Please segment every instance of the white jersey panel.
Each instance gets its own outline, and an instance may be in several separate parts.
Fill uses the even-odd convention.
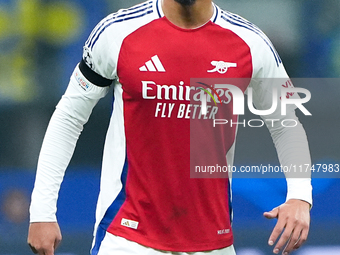
[[[118,195],[122,188],[121,175],[124,167],[126,156],[126,146],[124,126],[123,107],[123,102],[122,95],[123,91],[121,85],[117,84],[114,90],[114,95],[113,110],[105,142],[103,156],[100,190],[96,213],[96,217],[95,232],[98,225],[103,218],[106,211]]]
[[[84,47],[83,55],[83,59],[92,70],[104,77],[112,80],[117,78],[117,62],[119,55],[120,49],[124,39],[131,33],[155,19],[159,18],[157,7],[154,1],[149,1],[127,9],[122,9],[115,13],[109,15],[100,22],[95,28],[89,37]]]

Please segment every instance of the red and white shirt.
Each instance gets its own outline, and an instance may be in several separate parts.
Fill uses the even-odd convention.
[[[187,97],[191,90],[190,79],[198,77],[211,78],[246,78],[251,79],[274,78],[288,78],[279,56],[269,40],[258,28],[248,21],[234,14],[222,10],[214,4],[214,13],[210,21],[197,29],[183,29],[172,24],[163,14],[160,0],[151,0],[128,9],[109,15],[98,24],[85,43],[83,59],[74,71],[68,90],[56,109],[85,123],[97,101],[107,93],[108,85],[114,84],[114,97],[112,115],[106,138],[103,159],[100,193],[98,201],[96,216],[95,237],[92,254],[96,254],[104,237],[106,231],[152,248],[161,250],[189,252],[214,250],[229,246],[233,243],[231,224],[230,183],[228,178],[190,178],[190,115],[194,114],[194,109]],[[267,107],[271,99],[267,83],[255,83],[241,84],[239,88],[244,92],[250,85],[255,90],[254,103],[259,109]],[[226,165],[232,165],[236,132],[236,128],[230,128],[227,133],[221,133],[223,148],[222,154]],[[307,190],[291,196],[310,201],[310,191],[307,180]],[[217,62],[231,63],[227,71],[218,69]],[[34,192],[37,198],[39,192],[37,187]],[[34,221],[42,216],[32,216]],[[32,201],[31,214],[35,211]],[[307,152],[304,159],[310,160]]]

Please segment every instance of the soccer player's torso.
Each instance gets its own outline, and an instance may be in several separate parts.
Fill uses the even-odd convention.
[[[129,235],[126,231],[144,232],[152,240],[162,239],[169,244],[158,248],[174,250],[177,245],[184,249],[204,250],[220,248],[231,242],[231,235],[227,191],[228,180],[220,180],[190,179],[189,173],[190,137],[190,118],[195,114],[197,119],[200,115],[200,102],[196,102],[196,111],[189,98],[190,90],[190,78],[224,78],[251,77],[252,71],[251,59],[249,47],[234,33],[210,22],[199,28],[192,30],[177,28],[164,17],[153,21],[135,31],[124,39],[120,50],[117,68],[117,74],[123,90],[124,114],[129,180],[127,187],[127,194],[129,198],[122,207],[110,229],[113,233]],[[121,218],[137,221],[140,229],[132,230],[121,226]],[[211,64],[219,61],[234,63],[236,67],[229,67],[227,71],[220,70]],[[229,147],[233,144],[234,134],[230,133],[229,138]],[[154,234],[150,228],[157,229]],[[148,221],[144,228],[143,221]],[[202,210],[202,205],[207,211]]]
[[[115,89],[115,100],[121,100],[124,125],[124,141],[126,145],[125,169],[127,178],[123,180],[123,198],[119,207],[115,207],[116,212],[111,212],[112,218],[107,230],[112,233],[157,249],[173,251],[201,251],[217,249],[231,245],[233,241],[231,229],[229,179],[190,179],[190,118],[202,118],[200,103],[190,101],[192,93],[200,92],[190,84],[190,78],[251,78],[253,74],[253,64],[250,47],[234,32],[215,23],[216,17],[197,29],[183,29],[174,25],[164,17],[153,18],[143,23],[138,18],[138,12],[132,11],[132,15],[124,14],[136,28],[127,33],[123,31],[116,34],[120,42],[115,42],[115,35],[106,36],[114,41],[107,48],[114,49],[111,56],[105,56],[112,60],[118,82]],[[236,128],[231,128],[221,141],[223,148],[221,155],[222,161],[227,165],[225,157],[235,140]],[[242,84],[239,88],[244,92],[248,84]],[[208,113],[208,120],[216,117]],[[153,15],[146,12],[143,6],[144,15]],[[135,25],[140,21],[142,25]],[[110,50],[105,54],[111,54]],[[114,105],[113,114],[116,110]]]

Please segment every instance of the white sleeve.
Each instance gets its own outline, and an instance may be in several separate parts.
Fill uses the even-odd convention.
[[[77,66],[71,77],[67,90],[58,104],[48,126],[39,157],[35,183],[30,206],[30,222],[55,222],[56,218],[57,202],[58,194],[63,177],[74,151],[76,143],[85,123],[87,122],[93,108],[100,99],[106,95],[109,89],[108,87],[99,87],[88,81]]]
[[[286,115],[281,115],[280,99],[279,98],[277,108],[271,115],[260,116],[264,119],[273,140],[276,149],[280,164],[285,169],[289,169],[290,171],[285,173],[287,184],[287,196],[286,200],[293,199],[298,199],[306,201],[312,205],[312,192],[310,168],[306,168],[311,165],[311,161],[307,137],[304,129],[295,114],[295,107],[292,105],[288,105]],[[253,98],[256,109],[261,110],[266,110],[270,108],[272,99],[272,90],[260,88],[261,93],[257,92],[253,92]]]
[[[281,115],[280,99],[281,87],[293,88],[293,86],[280,59],[279,63],[275,57],[275,49],[269,47],[262,42],[262,46],[259,46],[253,49],[254,59],[254,75],[250,87],[253,91],[252,95],[254,107],[259,110],[267,110],[271,108],[272,102],[273,88],[277,88],[277,98],[278,102],[276,110],[270,114],[265,116],[261,116],[263,120],[274,119],[277,121],[265,121],[271,135],[276,148],[278,157],[281,165],[289,167],[311,166],[311,161],[308,143],[305,131],[295,114],[295,105],[287,105],[287,115]],[[308,171],[301,174],[285,173],[287,184],[287,195],[286,200],[293,199],[298,199],[306,201],[312,205],[312,196],[311,175]],[[284,127],[281,122],[283,119],[290,119],[294,124],[297,123],[296,127]],[[299,98],[298,93],[285,95],[295,99]],[[292,125],[288,122],[285,122],[285,126]]]
[[[281,165],[292,172],[285,172],[287,184],[287,191],[286,202],[290,199],[298,199],[306,201],[312,205],[312,193],[311,176],[310,169],[306,167],[311,165],[311,161],[306,133],[303,127],[296,116],[293,110],[286,114],[286,119],[291,120],[289,124],[286,120],[285,125],[290,126],[296,126],[294,127],[284,127],[280,121],[268,123],[267,121],[267,125],[277,151],[278,157]],[[301,170],[302,168],[302,172],[298,172]]]

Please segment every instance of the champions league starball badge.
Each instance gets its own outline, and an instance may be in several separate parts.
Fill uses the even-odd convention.
[[[87,47],[83,47],[83,59],[87,65],[91,68],[93,67],[93,64],[92,57],[88,48]]]

